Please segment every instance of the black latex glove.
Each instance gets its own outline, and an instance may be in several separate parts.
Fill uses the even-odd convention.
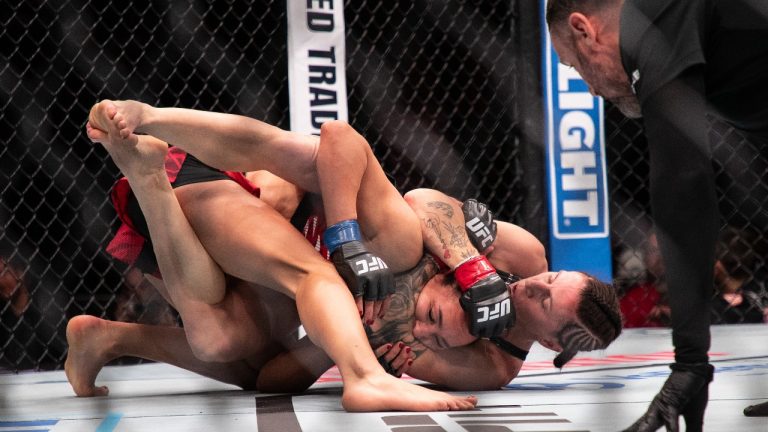
[[[674,363],[670,365],[672,372],[658,394],[654,398],[645,414],[623,432],[653,432],[664,426],[668,432],[679,432],[679,416],[681,415],[685,418],[687,432],[702,432],[704,412],[708,401],[708,385],[712,379],[714,368],[707,363],[686,364],[682,363]]]

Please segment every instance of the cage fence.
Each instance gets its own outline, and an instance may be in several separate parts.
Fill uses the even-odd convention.
[[[281,0],[186,2],[159,1],[114,3],[74,0],[67,2],[10,0],[0,33],[0,90],[2,94],[0,176],[0,369],[61,369],[66,357],[66,322],[75,315],[90,314],[107,319],[163,325],[181,325],[177,315],[137,271],[113,260],[103,250],[118,224],[108,194],[119,173],[104,149],[86,139],[84,127],[91,105],[101,99],[135,99],[159,106],[173,106],[241,114],[289,129],[285,2]],[[489,204],[498,218],[514,222],[546,240],[543,147],[527,129],[541,121],[533,95],[541,94],[529,72],[538,62],[527,29],[539,26],[535,15],[522,13],[525,2],[504,0],[390,1],[358,0],[345,3],[349,123],[364,135],[401,192],[420,187],[434,187],[460,199],[475,197]],[[647,155],[640,122],[628,120],[607,104],[606,129],[613,247],[618,288],[624,292],[647,277],[644,255],[652,225],[647,188]],[[718,142],[714,152],[724,224],[742,230],[746,252],[737,260],[761,302],[767,302],[764,284],[766,225],[766,149],[744,140],[721,123],[711,133]]]

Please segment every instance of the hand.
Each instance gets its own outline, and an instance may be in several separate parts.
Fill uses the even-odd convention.
[[[362,236],[357,221],[353,219],[339,222],[328,227],[323,234],[324,243],[330,252],[332,261],[355,298],[359,312],[365,323],[372,324],[375,317],[382,317],[386,309],[386,300],[394,291],[394,278],[386,263],[379,257],[369,252],[362,242]]]
[[[708,384],[712,380],[714,368],[707,363],[686,364],[682,363],[674,363],[670,366],[672,372],[658,394],[654,398],[645,414],[623,432],[652,432],[664,426],[670,432],[679,432],[679,416],[683,415],[686,425],[686,431],[695,432],[702,431],[704,413],[708,400]]]
[[[516,316],[507,285],[496,272],[485,256],[478,256],[470,259],[459,265],[455,270],[456,279],[463,292],[460,301],[462,307],[469,317],[469,329],[471,334],[478,337],[487,338],[499,336],[508,328],[514,325]]]
[[[466,232],[472,245],[482,254],[487,252],[494,242],[497,234],[497,224],[493,219],[493,215],[486,205],[473,199],[468,199],[462,203],[462,210],[464,214]]]
[[[377,357],[379,362],[387,373],[399,378],[406,372],[412,364],[415,357],[411,348],[402,342],[394,344],[387,344],[377,348],[374,352]]]

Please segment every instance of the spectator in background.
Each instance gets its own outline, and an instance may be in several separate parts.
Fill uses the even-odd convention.
[[[135,267],[129,267],[124,276],[125,283],[117,295],[114,316],[116,321],[137,323],[151,325],[179,326],[175,310],[170,305],[144,276],[141,270]]]
[[[22,277],[22,272],[5,257],[0,257],[0,370],[17,369],[18,359],[23,356],[23,348],[17,341],[13,340],[14,331],[31,301],[31,296]]]
[[[768,308],[762,302],[758,293],[762,291],[762,287],[753,277],[756,267],[756,255],[753,248],[754,238],[751,232],[730,227],[722,231],[716,250],[717,256],[714,269],[714,277],[716,293],[712,305],[712,324],[761,323],[765,320],[764,315],[768,314]]]
[[[629,288],[619,301],[624,321],[624,328],[641,327],[665,327],[670,325],[670,310],[667,297],[667,286],[664,267],[655,233],[650,232],[643,255],[643,259],[645,266],[645,280]]]
[[[17,318],[21,316],[29,304],[30,300],[30,294],[21,276],[21,272],[17,269],[4,257],[0,257],[0,297],[4,304],[0,309],[3,314],[9,313]]]
[[[34,277],[29,277],[29,273],[24,265],[9,257],[10,253],[0,254],[0,370],[53,369],[63,358],[66,348],[58,334],[59,324],[63,319],[62,309],[51,307],[56,300],[56,296],[42,288]]]

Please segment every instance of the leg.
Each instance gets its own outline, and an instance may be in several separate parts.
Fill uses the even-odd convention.
[[[184,324],[184,331],[191,350],[198,359],[208,362],[230,362],[262,355],[278,335],[286,334],[300,325],[294,302],[281,294],[267,289],[256,289],[246,282],[230,277],[225,296],[221,302],[211,305],[196,300],[184,295],[178,295],[172,304],[179,313]],[[159,279],[147,276],[164,297],[171,298],[167,288]]]
[[[418,218],[388,179],[366,140],[346,122],[332,121],[323,124],[317,158],[317,168],[326,216],[326,221],[329,226],[343,220],[358,218],[361,230],[372,250],[379,254],[395,272],[407,270],[416,265],[423,255],[421,231]]]
[[[102,143],[128,180],[145,217],[159,267],[168,286],[175,287],[207,303],[216,303],[224,297],[224,275],[202,246],[187,220],[175,196],[164,169],[165,157],[168,151],[167,144],[152,137],[132,135],[127,140],[121,140],[113,127],[109,135],[89,127],[88,133],[91,140]],[[173,287],[169,292],[174,303],[177,289]]]
[[[308,191],[318,192],[315,162],[318,141],[317,137],[289,132],[254,119],[235,115],[177,108],[156,108],[134,101],[105,101],[96,104],[92,109],[89,118],[89,125],[105,132],[112,128],[125,139],[135,132],[142,132],[171,143],[194,155],[207,164],[220,169],[235,171],[249,171],[266,170]]]
[[[718,212],[714,177],[707,137],[703,81],[692,71],[677,80],[665,85],[643,104],[644,118],[655,120],[645,123],[649,146],[651,206],[656,226],[658,240],[666,272],[671,310],[673,344],[675,348],[675,363],[671,365],[673,371],[645,414],[627,430],[650,430],[649,426],[676,425],[680,414],[684,415],[687,431],[701,431],[713,368],[708,363],[708,352],[711,342],[710,317],[715,247],[718,230]]]
[[[189,185],[177,189],[178,195],[194,229],[207,249],[226,272],[253,281],[258,281],[295,297],[303,323],[311,339],[327,353],[339,367],[345,384],[344,405],[348,410],[361,411],[392,409],[401,410],[432,410],[470,408],[476,400],[456,398],[409,384],[388,375],[380,367],[367,342],[351,295],[331,264],[325,261],[281,216],[257,200],[248,201],[237,198],[241,193],[253,198],[236,185],[227,186],[228,182],[213,182],[209,184]],[[249,233],[249,235],[231,236],[232,232]]]
[[[224,382],[236,385],[246,389],[254,387],[258,374],[258,368],[254,368],[245,361],[222,363],[205,362],[200,360],[192,353],[182,328],[125,323],[103,320],[92,316],[83,315],[72,318],[68,323],[66,333],[69,349],[65,365],[65,373],[76,395],[83,397],[94,396],[104,396],[108,394],[108,387],[95,387],[95,380],[102,367],[112,360],[124,356],[132,356],[166,363]]]
[[[323,260],[305,240],[278,214],[272,210],[272,219],[254,221],[251,213],[228,213],[207,223],[208,231],[198,232],[208,251],[227,269],[230,264],[219,260],[217,253],[231,257],[238,248],[237,244],[233,247],[221,243],[221,238],[232,237],[232,233],[248,233],[233,237],[236,243],[244,238],[251,239],[249,244],[258,245],[266,250],[267,259],[260,259],[258,254],[252,255],[251,266],[260,265],[248,273],[266,286],[282,289],[295,297],[300,316],[310,338],[332,358],[340,369],[345,385],[343,404],[348,410],[425,410],[470,409],[476,404],[476,398],[459,398],[406,383],[389,375],[382,369],[368,344],[352,296],[332,265]],[[160,206],[156,201],[176,200],[174,194],[168,194],[165,189],[133,188],[143,209],[145,204]],[[162,219],[168,215],[144,212],[151,232],[152,215]],[[110,140],[117,140],[114,128],[110,122]],[[156,253],[163,272],[163,264],[155,242]],[[217,230],[222,235],[206,237]],[[166,251],[173,257],[175,252],[172,248]],[[260,267],[273,262],[281,265]],[[163,180],[167,185],[167,178],[163,175]],[[142,199],[139,194],[149,195]],[[215,201],[215,197],[204,202]],[[265,216],[271,214],[264,209]],[[242,224],[237,216],[243,217]],[[284,251],[290,247],[290,254]],[[170,203],[163,203],[170,208]]]

